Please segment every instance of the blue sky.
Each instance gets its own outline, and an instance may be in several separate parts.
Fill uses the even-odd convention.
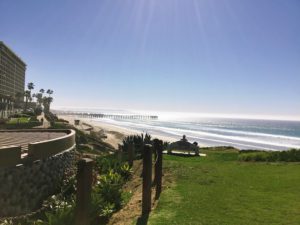
[[[34,82],[37,88],[52,88],[54,92],[54,106],[90,107],[163,111],[186,111],[204,113],[232,114],[275,115],[296,117],[300,118],[300,0],[294,0],[122,0],[47,0],[0,0],[0,38],[24,59],[28,66],[26,76],[27,82]]]

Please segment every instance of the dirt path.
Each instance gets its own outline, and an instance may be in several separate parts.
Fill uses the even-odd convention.
[[[131,180],[125,186],[125,191],[128,191],[133,193],[131,198],[130,200],[125,207],[124,207],[119,211],[112,216],[108,224],[111,225],[132,225],[134,220],[137,220],[141,215],[142,201],[141,203],[142,197],[142,180],[141,176],[142,170],[142,162],[143,161],[139,160],[134,162],[133,169],[133,176]],[[164,172],[163,183],[163,189],[168,187],[171,182],[171,176]],[[152,190],[152,211],[156,207],[158,202],[155,198],[155,187],[153,187]]]

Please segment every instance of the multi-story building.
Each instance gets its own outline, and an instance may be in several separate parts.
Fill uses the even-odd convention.
[[[17,97],[18,97],[18,93],[23,94],[25,86],[25,77],[26,65],[19,56],[18,56],[8,47],[0,40],[0,117],[7,117],[9,113],[13,113],[14,109],[14,103]]]

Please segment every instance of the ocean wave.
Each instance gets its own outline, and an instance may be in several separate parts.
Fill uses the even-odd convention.
[[[212,142],[227,144],[235,146],[243,146],[249,148],[262,149],[275,150],[274,147],[279,148],[300,148],[300,138],[290,136],[271,134],[255,132],[230,130],[226,129],[201,127],[197,130],[193,130],[185,127],[180,124],[168,123],[170,124],[163,124],[159,122],[155,122],[155,124],[148,124],[144,121],[118,121],[111,119],[106,119],[105,121],[114,125],[128,128],[144,132],[155,132],[159,134],[162,133],[174,135],[179,137],[184,134],[193,139],[206,140]],[[181,126],[181,128],[175,127],[173,126]],[[236,134],[234,135],[225,135],[227,134]]]

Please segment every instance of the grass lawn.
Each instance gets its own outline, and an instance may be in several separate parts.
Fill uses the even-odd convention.
[[[28,123],[30,119],[30,117],[21,117],[19,118],[11,118],[8,122],[8,124],[13,124],[24,123]]]
[[[206,153],[208,157],[196,157],[164,156],[164,170],[170,172],[176,181],[169,188],[164,190],[162,194],[157,207],[150,215],[148,224],[179,224],[222,224],[231,225],[236,224],[241,225],[252,224],[300,224],[300,163],[249,163],[237,161],[238,153],[233,151],[210,151],[208,150],[201,153]]]

